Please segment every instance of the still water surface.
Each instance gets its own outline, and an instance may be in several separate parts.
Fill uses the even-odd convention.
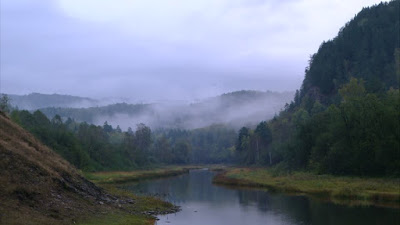
[[[316,200],[303,196],[292,196],[283,194],[279,194],[258,190],[254,190],[234,189],[218,186],[212,184],[212,179],[215,173],[207,170],[194,170],[187,174],[175,177],[153,180],[148,180],[127,186],[126,188],[138,194],[147,194],[159,196],[177,205],[181,206],[182,210],[175,214],[171,214],[158,217],[157,225],[262,225],[354,225],[358,224],[367,225],[400,225],[400,209],[372,207],[351,207],[333,204]]]

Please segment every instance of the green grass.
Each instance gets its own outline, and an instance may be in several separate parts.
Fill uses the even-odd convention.
[[[108,192],[116,196],[128,197],[134,200],[134,204],[125,208],[122,210],[113,210],[107,211],[100,215],[89,215],[85,218],[80,220],[79,225],[92,225],[98,224],[123,225],[127,224],[131,225],[140,224],[154,224],[155,220],[153,216],[142,215],[148,211],[164,213],[176,209],[174,205],[170,203],[154,197],[144,196],[138,196],[126,190],[121,189],[116,186],[118,184],[129,182],[162,177],[172,176],[187,173],[189,169],[200,168],[192,166],[169,166],[167,167],[146,170],[110,172],[106,172],[84,173],[85,177],[103,188]]]
[[[136,203],[129,207],[125,206],[124,210],[118,210],[114,209],[106,211],[99,215],[95,215],[91,214],[86,216],[77,223],[79,225],[120,225],[133,225],[137,224],[139,225],[154,224],[155,220],[156,219],[152,216],[142,214],[150,211],[163,212],[168,211],[176,207],[170,203],[161,200],[153,197],[141,196],[136,196],[126,191],[121,190],[116,188],[112,185],[103,186],[107,191],[113,194],[121,196],[128,196],[133,199]]]
[[[326,175],[318,175],[306,172],[295,172],[291,174],[282,174],[277,176],[270,169],[260,168],[253,169],[245,168],[231,168],[224,173],[214,178],[214,183],[220,184],[267,188],[271,190],[293,193],[304,193],[323,198],[327,198],[338,203],[359,204],[381,204],[399,207],[400,199],[400,179],[380,178],[371,178],[349,177]]]
[[[154,219],[151,219],[147,217],[138,215],[131,215],[127,213],[116,213],[118,214],[113,214],[103,215],[96,217],[92,218],[86,222],[78,223],[78,225],[150,225],[154,224]]]
[[[174,176],[186,173],[191,169],[202,168],[195,166],[170,166],[166,167],[158,168],[148,170],[126,171],[101,172],[87,173],[82,174],[88,179],[95,183],[100,184],[111,184],[131,182],[146,179],[158,178],[163,177]]]
[[[103,214],[89,214],[82,219],[76,224],[81,225],[103,225],[133,225],[138,224],[142,225],[150,224],[154,224],[156,218],[142,214],[150,211],[157,212],[166,212],[171,210],[175,208],[173,204],[154,197],[144,196],[138,196],[126,190],[123,190],[116,187],[115,184],[100,184],[100,186],[110,193],[116,196],[124,197],[128,197],[134,200],[134,204],[130,205],[124,205],[124,210],[114,209],[104,210]]]

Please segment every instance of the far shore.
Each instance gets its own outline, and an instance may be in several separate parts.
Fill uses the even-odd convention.
[[[371,205],[398,208],[400,208],[400,178],[373,178],[347,177],[328,175],[318,175],[307,172],[295,172],[288,174],[275,174],[272,169],[262,168],[227,168],[225,171],[215,176],[213,180],[214,184],[238,187],[261,188],[271,191],[283,192],[290,194],[303,194],[323,200],[331,201],[338,204],[353,205]]]

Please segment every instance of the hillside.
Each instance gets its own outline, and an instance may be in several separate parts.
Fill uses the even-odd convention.
[[[78,218],[90,213],[91,214],[115,207],[115,204],[123,204],[123,201],[106,193],[101,189],[81,176],[76,169],[49,148],[43,145],[29,133],[14,123],[0,111],[0,220],[0,224],[72,224]]]
[[[229,93],[190,104],[171,104],[167,103],[147,104],[135,104],[120,103],[101,107],[79,108],[67,108],[53,107],[40,109],[47,117],[52,118],[57,114],[64,118],[72,118],[76,120],[101,125],[106,121],[113,126],[120,125],[123,130],[137,125],[135,124],[144,123],[153,128],[182,128],[189,129],[205,127],[217,123],[223,123],[231,125],[237,128],[249,124],[253,124],[260,120],[270,119],[282,109],[285,105],[293,99],[294,92],[286,92],[280,93],[276,92],[246,91],[238,91]]]
[[[392,88],[399,88],[400,69],[400,1],[396,0],[388,3],[384,3],[371,7],[365,8],[360,12],[340,30],[337,36],[331,40],[321,44],[318,52],[311,57],[310,64],[306,69],[305,77],[300,92],[296,99],[296,105],[300,104],[302,98],[307,96],[327,104],[337,102],[337,98],[338,90],[341,86],[349,81],[351,77],[358,78],[362,78],[365,82],[365,87],[368,93],[382,93]]]
[[[339,31],[338,36],[327,42],[322,43],[317,53],[313,55],[305,72],[305,77],[300,91],[296,92],[294,101],[276,117],[266,123],[261,121],[255,130],[243,128],[239,131],[236,148],[239,163],[254,164],[275,165],[278,171],[306,170],[321,174],[368,176],[400,176],[400,96],[399,87],[400,65],[400,1],[396,0],[366,8],[359,13]]]
[[[87,107],[94,106],[98,105],[98,101],[90,98],[82,97],[68,95],[52,94],[48,94],[32,93],[27,95],[8,95],[10,99],[10,104],[14,107],[21,109],[31,110],[35,110],[40,108],[53,107]]]

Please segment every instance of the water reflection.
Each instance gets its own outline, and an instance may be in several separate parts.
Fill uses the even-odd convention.
[[[211,181],[215,173],[207,170],[195,170],[188,174],[176,177],[154,180],[143,181],[126,187],[136,193],[156,195],[182,207],[182,211],[176,214],[170,215],[160,216],[157,225],[171,224],[178,225],[185,225],[189,224],[194,225],[200,224],[215,225],[219,224],[240,225],[250,224],[255,225],[261,224],[286,225],[297,225],[304,224],[323,225],[340,224],[349,225],[360,224],[367,225],[371,224],[382,225],[380,224],[396,225],[400,224],[400,210],[395,209],[372,207],[349,207],[337,205],[330,203],[321,202],[302,196],[291,196],[255,190],[230,189],[223,187],[212,185]]]

